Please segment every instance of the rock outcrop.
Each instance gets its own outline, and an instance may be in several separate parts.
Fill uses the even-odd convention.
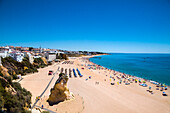
[[[68,76],[63,73],[61,73],[60,72],[59,77],[56,82],[54,86],[51,90],[51,93],[47,101],[49,104],[50,105],[58,104],[58,103],[63,101],[65,100],[69,100],[74,98],[74,95],[71,93],[70,93],[68,88],[67,87]]]
[[[8,72],[8,69],[3,66],[0,66],[0,73],[2,73],[2,75],[6,77],[10,76]]]

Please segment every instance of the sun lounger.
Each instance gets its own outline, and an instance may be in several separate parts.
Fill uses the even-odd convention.
[[[80,77],[82,77],[83,76],[78,69],[77,67],[77,71]]]
[[[77,75],[75,71],[75,69],[73,69],[74,76],[77,77]]]

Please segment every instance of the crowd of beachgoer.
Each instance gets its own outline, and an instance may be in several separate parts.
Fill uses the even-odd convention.
[[[169,89],[168,88],[165,84],[163,84],[153,81],[144,79],[134,76],[119,72],[112,70],[96,64],[91,62],[90,62],[88,58],[82,58],[82,62],[85,64],[79,64],[80,66],[84,66],[86,68],[90,70],[104,70],[105,73],[109,72],[109,74],[106,74],[106,77],[110,77],[111,86],[112,85],[116,85],[114,84],[121,85],[119,84],[131,85],[129,84],[134,83],[138,84],[143,87],[147,87],[149,89],[145,90],[152,94],[154,94],[152,88],[152,87],[147,84],[148,82],[155,85],[156,86],[156,90],[158,90],[162,91],[162,95],[164,96],[168,96],[167,95],[165,91]],[[95,84],[99,84],[97,81]],[[106,81],[106,79],[103,80]]]

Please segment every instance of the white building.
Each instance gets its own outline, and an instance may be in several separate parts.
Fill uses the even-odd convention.
[[[33,64],[34,58],[34,56],[29,52],[24,52],[24,57],[28,57],[29,58],[29,62],[32,64]]]
[[[9,56],[9,52],[7,51],[0,51],[0,57],[6,58],[5,57]]]
[[[56,53],[45,53],[45,57],[47,60],[48,61],[54,61],[56,58]]]
[[[32,65],[34,61],[34,56],[29,56],[29,61]]]
[[[14,52],[10,53],[10,57],[11,57],[15,60],[19,62],[23,62],[22,61],[24,57],[24,53],[22,53],[18,51],[16,52],[15,50]]]
[[[35,55],[34,58],[41,58],[41,56],[39,55]]]
[[[2,65],[1,60],[1,56],[0,59],[0,67]]]
[[[53,50],[55,51],[50,51],[50,53],[54,53],[58,56],[60,56],[60,54],[64,54],[64,52],[61,52],[57,50]]]
[[[12,49],[8,46],[4,46],[6,47],[1,47],[0,56],[0,57],[4,58],[9,56],[9,53],[13,52],[12,51]]]

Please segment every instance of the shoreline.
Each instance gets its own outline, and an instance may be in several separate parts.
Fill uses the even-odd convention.
[[[85,56],[81,57],[72,58],[66,61],[70,61],[75,63],[71,64],[67,64],[62,62],[56,65],[56,64],[46,67],[42,69],[37,73],[31,74],[29,76],[25,76],[21,83],[22,86],[32,93],[32,104],[34,103],[36,96],[40,96],[50,81],[52,77],[47,75],[49,70],[57,71],[58,67],[66,69],[74,69],[78,68],[83,76],[81,78],[78,74],[76,78],[72,71],[72,77],[69,77],[67,87],[70,89],[68,90],[79,97],[75,100],[71,100],[65,101],[53,106],[49,106],[46,100],[50,94],[50,90],[54,85],[59,76],[55,76],[50,85],[44,94],[41,99],[35,106],[40,106],[43,104],[45,109],[51,110],[56,112],[61,113],[65,112],[72,113],[78,112],[83,109],[82,113],[101,113],[105,112],[109,113],[113,113],[113,110],[120,113],[124,112],[129,113],[135,113],[139,111],[145,112],[156,113],[162,112],[169,113],[165,110],[169,109],[170,101],[169,97],[170,93],[169,88],[166,92],[169,96],[162,96],[162,92],[156,89],[155,85],[150,83],[147,81],[148,86],[151,86],[154,94],[152,94],[147,91],[148,87],[142,87],[137,83],[134,82],[129,85],[125,85],[122,81],[122,84],[117,84],[120,79],[116,78],[118,75],[120,78],[120,72],[116,73],[116,75],[113,74],[113,69],[112,71],[103,69],[99,70],[94,70],[89,68],[85,66],[86,60],[88,64],[96,64],[87,60],[93,56]],[[110,76],[115,77],[116,80],[115,81],[111,80]],[[111,85],[113,81],[115,84]],[[82,109],[76,109],[80,107]],[[88,77],[91,76],[91,78]]]
[[[104,56],[102,55],[97,55],[95,56],[96,55],[93,56],[88,58],[88,61],[93,64],[99,66],[103,67],[103,68],[117,72],[122,74],[129,75],[138,79],[138,80],[141,79],[142,79],[149,82],[151,81],[155,82],[159,84],[164,84],[162,83],[154,80],[150,80],[146,78],[140,77],[133,75],[129,74],[119,71],[117,71],[113,69],[108,68],[98,64],[91,61],[90,62],[90,58],[92,58],[98,56]],[[166,87],[170,88],[170,85],[167,85],[166,83]],[[108,55],[110,54],[106,54],[104,55]]]

